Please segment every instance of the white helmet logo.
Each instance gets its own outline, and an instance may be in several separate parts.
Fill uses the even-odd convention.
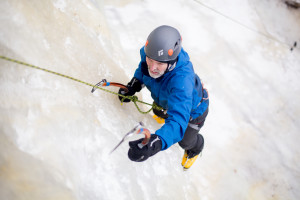
[[[158,56],[162,56],[163,54],[163,49],[158,51]]]

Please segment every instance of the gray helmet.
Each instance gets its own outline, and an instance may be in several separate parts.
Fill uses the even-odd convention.
[[[160,62],[167,62],[175,60],[179,54],[181,50],[181,47],[182,39],[178,30],[170,26],[164,25],[162,25],[153,30],[148,37],[144,48],[147,57]]]

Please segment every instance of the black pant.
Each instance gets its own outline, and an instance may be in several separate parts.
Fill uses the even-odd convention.
[[[208,113],[208,107],[207,109],[202,115],[197,118],[190,121],[186,130],[183,138],[179,143],[179,144],[183,149],[188,150],[188,152],[189,156],[193,157],[193,156],[198,154],[202,151],[204,144],[204,139],[202,135],[199,132],[202,126],[203,126]],[[192,154],[194,155],[189,155]]]

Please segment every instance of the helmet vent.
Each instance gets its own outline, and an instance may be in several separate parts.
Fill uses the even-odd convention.
[[[178,48],[180,41],[177,41],[174,46],[174,50],[176,50]]]

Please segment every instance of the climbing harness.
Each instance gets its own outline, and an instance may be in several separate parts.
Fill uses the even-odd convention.
[[[114,86],[122,88],[126,90],[127,89],[128,90],[126,86],[122,84],[113,82],[108,82],[104,79],[98,83],[94,85],[66,75],[59,73],[46,69],[33,65],[20,61],[10,58],[0,55],[0,58],[7,61],[12,62],[25,66],[40,70],[59,76],[78,82],[89,86],[93,87],[91,92],[93,93],[96,89],[99,89],[106,92],[116,95],[120,96],[124,99],[128,99],[132,101],[140,113],[145,114],[149,113],[152,109],[159,109],[157,110],[163,109],[155,104],[151,104],[138,100],[138,97],[134,95],[135,96],[127,96],[108,90],[103,88],[103,86]],[[137,103],[141,103],[147,105],[152,107],[147,111],[142,111],[137,104]]]

